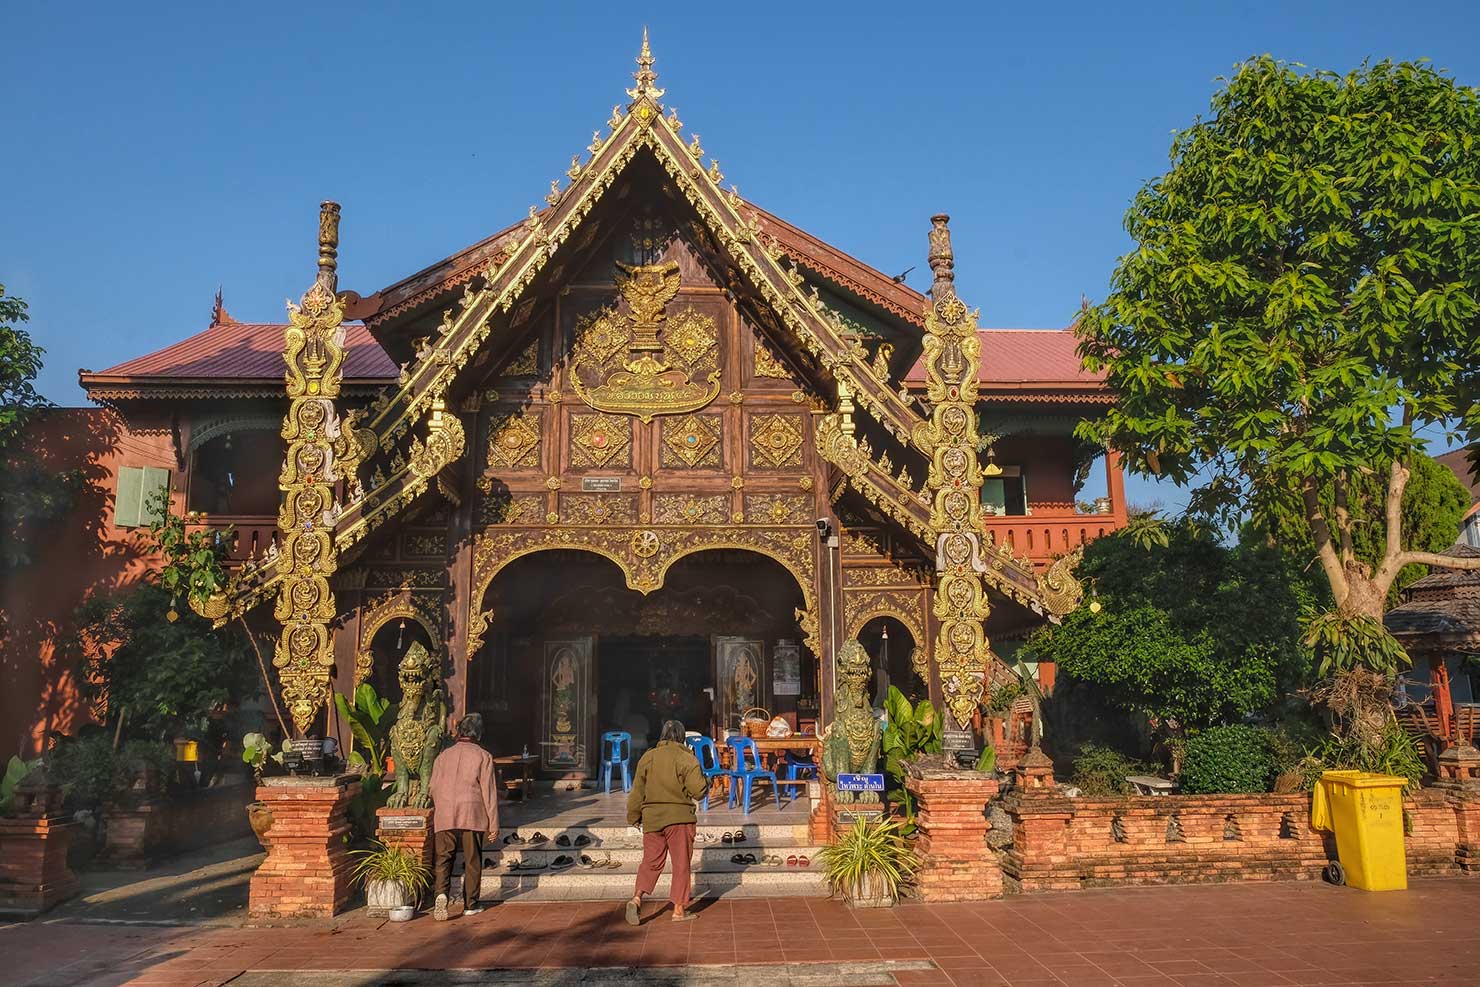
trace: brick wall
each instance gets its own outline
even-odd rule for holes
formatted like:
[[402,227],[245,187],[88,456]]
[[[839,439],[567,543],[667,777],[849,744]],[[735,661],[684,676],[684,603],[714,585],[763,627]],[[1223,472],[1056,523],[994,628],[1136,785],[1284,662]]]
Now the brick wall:
[[987,804],[996,797],[1000,783],[992,776],[947,765],[942,755],[927,755],[905,763],[907,789],[916,797],[918,834],[915,846],[920,865],[915,877],[916,894],[925,901],[956,901],[998,897],[1003,891],[1002,872],[995,853],[986,842],[991,824],[986,813]]
[[[1011,792],[1000,803],[1013,821],[1012,840],[1000,857],[1008,891],[1058,890],[1117,885],[1318,879],[1325,863],[1336,855],[1332,836],[1309,828],[1309,795],[1198,795],[1113,798],[1067,798],[1052,790],[1050,794]],[[1453,873],[1465,865],[1462,822],[1480,801],[1476,792],[1433,788],[1405,801],[1406,847],[1409,874]]]
[[106,831],[105,861],[110,866],[126,869],[147,867],[158,859],[250,835],[251,829],[244,807],[254,796],[254,788],[246,783],[179,792],[133,805],[110,805],[105,809]]
[[329,918],[346,909],[353,892],[351,881],[352,864],[345,843],[350,826],[347,808],[362,786],[358,774],[333,778],[273,777],[256,790],[257,798],[271,808],[273,816],[268,855],[250,880],[249,917],[257,921],[284,918]]

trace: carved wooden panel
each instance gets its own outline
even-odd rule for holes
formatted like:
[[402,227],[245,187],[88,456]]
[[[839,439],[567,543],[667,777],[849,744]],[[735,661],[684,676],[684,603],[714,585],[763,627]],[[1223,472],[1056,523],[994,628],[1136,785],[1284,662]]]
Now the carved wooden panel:
[[713,414],[689,414],[678,418],[661,418],[661,441],[660,462],[664,468],[723,468],[723,418]]
[[752,467],[763,469],[785,469],[802,467],[803,416],[792,414],[760,413],[750,416],[750,455]]
[[570,444],[570,462],[573,467],[594,469],[627,468],[632,465],[632,419],[625,416],[602,413],[575,413],[571,415]]
[[546,511],[544,494],[534,493],[513,493],[505,492],[481,495],[478,501],[476,517],[478,525],[529,525],[543,523]]
[[730,522],[730,498],[728,494],[707,495],[657,494],[653,501],[654,524],[725,524]]
[[540,453],[542,416],[536,410],[498,414],[490,420],[485,461],[486,468],[497,470],[536,469],[540,467]]
[[613,523],[628,524],[637,523],[637,495],[625,494],[561,494],[560,501],[560,519],[563,523],[578,524],[604,524]]
[[768,494],[747,494],[744,498],[744,515],[747,523],[777,524],[809,524],[813,522],[813,499],[804,494]]

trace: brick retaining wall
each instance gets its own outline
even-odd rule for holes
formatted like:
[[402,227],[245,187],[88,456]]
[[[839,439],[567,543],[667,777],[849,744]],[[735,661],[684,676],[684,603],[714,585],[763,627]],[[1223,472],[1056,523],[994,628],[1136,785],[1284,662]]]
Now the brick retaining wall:
[[106,837],[104,859],[108,866],[124,869],[145,868],[161,858],[251,835],[251,828],[244,806],[253,800],[254,790],[250,785],[238,784],[183,791],[132,805],[110,805],[105,809]]
[[[1067,798],[1052,789],[1048,794],[1012,792],[1001,802],[1013,822],[1012,843],[1001,853],[1000,862],[1008,891],[1058,890],[1117,885],[1318,879],[1325,863],[1336,855],[1332,837],[1309,828],[1310,795],[1294,794],[1148,796],[1119,798]],[[1432,787],[1405,801],[1406,847],[1409,874],[1455,873],[1468,866],[1460,825],[1480,799],[1480,793]]]

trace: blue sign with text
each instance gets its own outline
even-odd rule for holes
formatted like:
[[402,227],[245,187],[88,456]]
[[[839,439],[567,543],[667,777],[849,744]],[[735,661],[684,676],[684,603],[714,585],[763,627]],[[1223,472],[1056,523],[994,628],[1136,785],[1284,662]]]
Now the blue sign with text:
[[837,791],[854,792],[881,792],[885,791],[884,778],[883,774],[867,774],[839,773],[837,780]]

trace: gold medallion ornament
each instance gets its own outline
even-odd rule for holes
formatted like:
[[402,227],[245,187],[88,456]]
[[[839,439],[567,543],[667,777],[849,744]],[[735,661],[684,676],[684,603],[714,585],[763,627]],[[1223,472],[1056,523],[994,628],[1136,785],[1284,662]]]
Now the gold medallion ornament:
[[979,350],[976,316],[955,296],[954,261],[946,215],[933,216],[928,259],[935,276],[923,340],[928,399],[933,409],[930,422],[920,427],[932,456],[926,484],[932,502],[930,523],[937,535],[937,575],[932,612],[941,623],[935,642],[935,658],[946,705],[959,728],[967,728],[984,693],[991,653],[983,624],[990,612],[982,574],[986,567],[980,555],[980,492],[982,477],[977,452],[978,436],[974,409],[978,390]]
[[336,603],[328,582],[338,567],[333,534],[339,511],[334,492],[337,481],[354,479],[354,468],[362,453],[351,432],[346,436],[333,400],[339,395],[344,357],[343,303],[336,296],[339,204],[324,202],[320,214],[318,277],[297,306],[289,305],[290,323],[285,333],[286,390],[290,403],[281,431],[287,454],[280,476],[279,551],[276,564],[281,578],[275,616],[283,627],[272,660],[279,673],[283,698],[298,733],[305,736],[330,695],[330,672],[335,663],[331,625],[336,616]]
[[776,469],[802,466],[800,451],[803,439],[801,419],[798,415],[774,414],[757,414],[752,417],[750,424],[751,432],[750,437],[752,465],[763,468]]
[[662,425],[663,463],[664,467],[696,468],[721,466],[720,433],[721,419],[714,414],[704,415],[690,414],[682,418],[665,421]]
[[[680,289],[680,275],[677,263],[631,266],[619,264],[617,284],[628,311],[624,317],[604,312],[583,330],[571,367],[571,384],[583,402],[598,411],[635,416],[648,423],[658,415],[684,414],[709,405],[720,393],[720,371],[714,356],[717,345],[714,320],[689,308],[667,327],[666,307]],[[614,369],[610,365],[624,345],[631,356]],[[692,377],[703,372],[709,368],[702,381]]]

